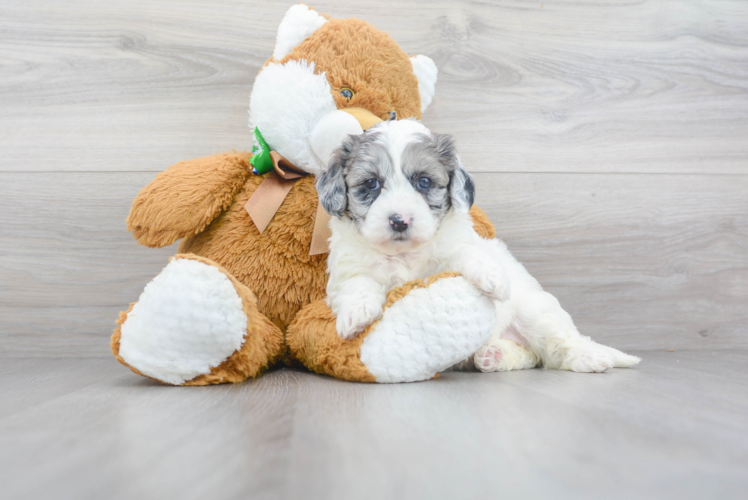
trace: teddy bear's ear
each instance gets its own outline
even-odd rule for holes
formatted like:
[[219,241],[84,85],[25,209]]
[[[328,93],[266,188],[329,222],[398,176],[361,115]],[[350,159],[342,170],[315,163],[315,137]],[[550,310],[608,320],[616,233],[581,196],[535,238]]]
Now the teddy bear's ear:
[[327,19],[302,3],[289,8],[280,24],[277,32],[276,43],[273,55],[273,59],[280,60],[293,51],[293,49],[316,31],[320,27],[327,22]]
[[424,112],[431,102],[435,92],[435,86],[437,79],[437,68],[433,60],[426,56],[422,55],[417,55],[410,57],[414,72],[418,81],[418,86],[421,102],[421,112]]

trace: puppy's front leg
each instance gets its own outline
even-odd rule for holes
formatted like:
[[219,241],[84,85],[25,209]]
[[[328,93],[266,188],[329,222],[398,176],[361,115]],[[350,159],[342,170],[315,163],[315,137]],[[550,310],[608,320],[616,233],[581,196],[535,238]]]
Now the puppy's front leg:
[[488,296],[499,301],[506,301],[510,295],[509,279],[505,269],[493,256],[478,245],[463,245],[461,250],[452,256],[450,265],[451,269],[462,274],[464,278]]
[[332,311],[337,315],[336,326],[338,335],[342,338],[349,339],[354,337],[375,321],[380,318],[383,312],[383,307],[386,302],[386,295],[384,286],[368,276],[357,276],[339,283],[336,290],[330,297],[330,304]]

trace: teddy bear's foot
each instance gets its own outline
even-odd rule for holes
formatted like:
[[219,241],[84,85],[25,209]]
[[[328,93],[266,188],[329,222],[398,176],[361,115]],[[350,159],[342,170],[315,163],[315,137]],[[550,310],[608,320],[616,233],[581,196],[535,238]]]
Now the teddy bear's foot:
[[322,300],[313,303],[302,310],[289,328],[287,337],[291,353],[311,370],[349,380],[390,383],[426,380],[476,352],[490,338],[496,319],[493,302],[463,278],[452,273],[445,273],[423,281],[411,282],[390,292],[382,317],[353,339],[344,340],[337,335],[334,315]]
[[375,377],[378,382],[408,382],[430,379],[476,351],[491,336],[496,319],[494,302],[463,278],[450,274],[434,276],[422,286],[406,285],[388,296],[388,306],[381,320],[370,330],[361,347],[361,360]]
[[140,298],[126,313],[121,313],[119,324],[112,337],[112,350],[118,360],[138,373],[164,383],[178,385],[200,385],[241,381],[257,374],[280,356],[283,346],[283,336],[279,329],[258,311],[253,293],[213,261],[190,254],[176,255],[159,275],[147,285]]

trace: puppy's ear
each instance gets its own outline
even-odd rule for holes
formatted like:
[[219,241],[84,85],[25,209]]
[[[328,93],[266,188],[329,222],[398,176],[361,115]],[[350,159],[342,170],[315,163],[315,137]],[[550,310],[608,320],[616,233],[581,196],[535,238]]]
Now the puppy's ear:
[[474,202],[475,192],[475,185],[472,177],[464,168],[458,158],[456,167],[450,181],[449,191],[452,204],[456,210],[466,213],[469,211]]
[[456,210],[467,213],[470,209],[474,201],[474,197],[475,189],[473,180],[470,174],[466,171],[461,162],[455,146],[454,140],[452,136],[447,134],[439,134],[433,133],[432,137],[436,151],[440,160],[451,172],[450,177],[449,192],[452,204]]
[[345,180],[344,171],[346,163],[358,145],[359,141],[359,137],[355,135],[350,135],[345,139],[340,147],[333,151],[327,169],[317,177],[316,186],[320,203],[327,213],[336,217],[342,217],[347,207],[347,186]]

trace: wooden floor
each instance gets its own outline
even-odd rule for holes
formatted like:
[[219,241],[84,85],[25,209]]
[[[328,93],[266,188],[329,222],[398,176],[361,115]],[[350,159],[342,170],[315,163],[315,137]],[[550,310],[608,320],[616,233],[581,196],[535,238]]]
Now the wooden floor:
[[433,382],[389,386],[354,384],[285,368],[244,384],[198,388],[169,388],[135,375],[108,360],[84,359],[16,359],[0,361],[0,494],[1,498],[120,499],[211,499],[215,498],[324,499],[470,499],[474,498],[633,499],[744,499],[748,486],[748,351],[647,352],[640,367],[601,374],[580,374],[541,370],[488,374],[449,372]]
[[365,498],[743,499],[748,486],[748,2],[740,0],[531,1],[509,0],[321,0],[311,5],[334,17],[360,17],[389,33],[410,54],[428,54],[440,68],[436,95],[423,121],[434,130],[454,134],[465,165],[476,177],[477,203],[486,210],[512,251],[595,340],[643,355],[641,367],[599,375],[533,371],[486,375],[453,372],[428,383],[393,386],[358,385],[285,369],[244,384],[206,388],[166,388],[136,376],[114,362],[107,345],[115,320],[176,250],[140,248],[124,229],[131,200],[156,174],[177,161],[251,146],[246,110],[254,77],[272,52],[276,29],[291,1],[247,0],[3,0],[0,4],[0,498],[61,499]]
[[[583,333],[625,350],[748,348],[748,2],[704,0],[580,1],[320,0],[310,4],[333,17],[359,17],[390,34],[408,53],[430,55],[440,69],[435,98],[423,118],[433,130],[454,134],[466,167],[476,176],[477,204],[485,209],[512,251],[572,315]],[[277,26],[292,1],[244,0],[3,0],[0,4],[0,354],[19,357],[108,356],[108,338],[116,318],[163,267],[176,248],[153,250],[138,246],[125,229],[125,217],[137,192],[171,163],[251,145],[246,112],[255,75],[272,52]]]

